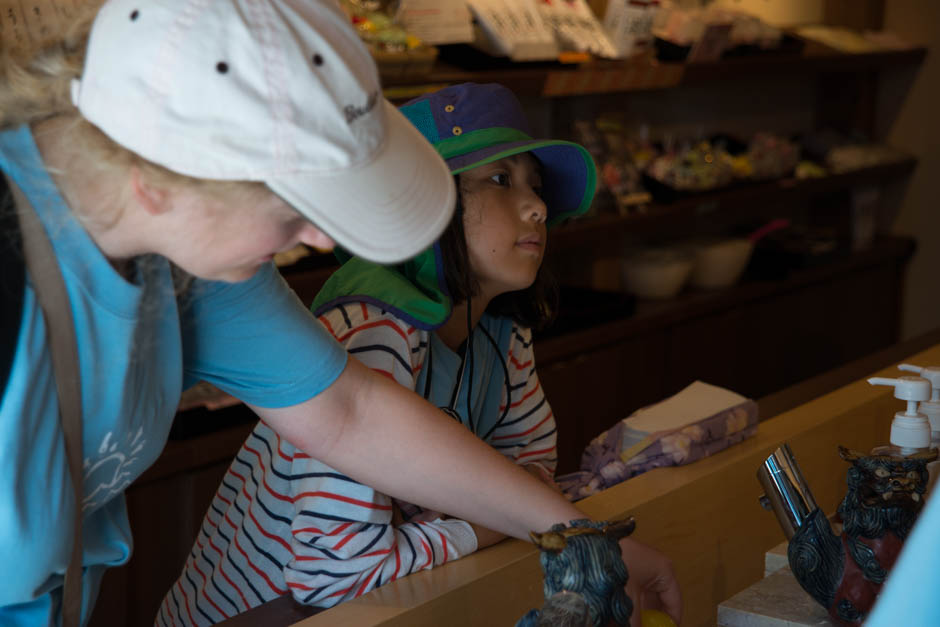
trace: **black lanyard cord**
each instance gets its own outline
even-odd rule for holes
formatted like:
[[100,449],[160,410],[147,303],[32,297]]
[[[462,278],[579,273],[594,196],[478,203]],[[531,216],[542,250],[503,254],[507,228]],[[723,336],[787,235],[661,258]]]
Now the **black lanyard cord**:
[[[474,330],[471,326],[470,312],[470,303],[468,298],[468,335],[456,381],[453,387],[449,405],[440,409],[457,420],[461,420],[456,408],[462,381],[466,367],[469,361],[470,371],[468,384],[467,407],[467,413],[470,430],[475,433],[475,427],[471,410],[473,363],[472,335]],[[498,344],[483,324],[478,324],[480,328],[492,346],[503,371],[506,391],[506,404],[498,421],[480,438],[486,441],[495,430],[503,423],[509,412],[511,400],[511,383],[507,364],[501,354]],[[430,400],[431,386],[433,370],[433,340],[429,335],[427,346],[427,372],[423,395],[426,400]]]
[[427,344],[427,353],[426,357],[427,367],[427,373],[423,396],[425,400],[429,400],[431,388],[431,373],[433,368],[432,347],[432,342],[431,333],[429,333]]
[[[441,406],[438,408],[450,416],[459,422],[463,422],[456,410],[456,405],[460,390],[462,380],[466,365],[466,351],[462,357],[460,367],[457,374],[456,381],[453,387],[450,401],[448,406]],[[426,400],[430,400],[433,370],[433,338],[429,335],[427,346],[427,354],[426,358],[427,366],[426,373],[426,378],[423,395]]]
[[472,390],[474,367],[473,340],[472,313],[472,305],[470,292],[468,290],[466,319],[467,329],[467,336],[465,354],[467,355],[469,363],[468,392],[466,399],[466,406],[469,425],[471,432],[476,433],[475,425],[471,409]]

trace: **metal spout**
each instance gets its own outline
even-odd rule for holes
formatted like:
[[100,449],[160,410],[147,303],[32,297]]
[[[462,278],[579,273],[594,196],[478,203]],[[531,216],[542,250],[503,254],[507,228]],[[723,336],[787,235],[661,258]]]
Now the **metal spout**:
[[773,510],[788,540],[790,540],[817,506],[789,446],[785,444],[775,450],[761,465],[757,472],[757,477],[766,493],[759,498],[763,507]]

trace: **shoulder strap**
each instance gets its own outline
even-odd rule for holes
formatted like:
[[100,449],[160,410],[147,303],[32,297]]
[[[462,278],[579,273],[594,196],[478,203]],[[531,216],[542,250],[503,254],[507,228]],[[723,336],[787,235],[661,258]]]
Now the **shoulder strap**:
[[62,627],[79,627],[82,607],[82,463],[82,420],[80,374],[76,340],[69,299],[53,248],[38,217],[26,197],[11,179],[9,185],[13,193],[22,234],[25,262],[39,303],[45,317],[47,334],[50,346],[69,470],[72,481],[76,512],[74,523],[74,543],[65,576],[62,606]]
[[16,344],[21,323],[25,283],[25,269],[22,251],[20,231],[15,209],[4,175],[0,174],[0,301],[3,305],[0,309],[0,399],[8,383],[10,370],[16,349]]

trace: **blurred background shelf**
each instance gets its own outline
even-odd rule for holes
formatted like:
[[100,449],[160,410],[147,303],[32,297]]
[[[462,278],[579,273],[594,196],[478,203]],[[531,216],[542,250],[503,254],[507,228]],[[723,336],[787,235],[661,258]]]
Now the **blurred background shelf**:
[[[508,85],[521,96],[556,97],[631,92],[739,80],[771,74],[778,76],[787,74],[856,73],[918,66],[926,59],[927,49],[921,46],[908,49],[859,53],[843,53],[817,43],[810,43],[798,54],[776,53],[770,52],[703,63],[663,63],[649,58],[621,61],[596,60],[585,64],[539,63],[513,63],[491,57],[485,57],[468,46],[445,47],[440,58],[428,74],[420,78],[385,79],[385,96],[391,100],[400,102],[447,85],[468,82],[496,82]],[[462,57],[461,67],[447,60]]]
[[578,219],[553,230],[549,242],[552,254],[571,248],[588,245],[597,245],[598,241],[617,237],[628,233],[635,234],[665,229],[674,229],[678,220],[712,217],[720,213],[724,219],[743,218],[757,220],[787,213],[781,206],[802,207],[813,196],[849,189],[856,186],[881,183],[909,175],[917,167],[917,160],[911,156],[897,161],[817,178],[798,179],[790,178],[757,183],[744,184],[719,190],[689,195],[671,203],[652,203],[645,212],[626,215],[619,215],[611,213]]

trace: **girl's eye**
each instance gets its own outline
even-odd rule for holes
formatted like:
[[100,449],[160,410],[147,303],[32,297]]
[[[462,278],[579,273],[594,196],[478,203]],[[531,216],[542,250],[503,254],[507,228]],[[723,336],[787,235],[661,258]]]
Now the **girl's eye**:
[[499,173],[493,174],[489,179],[500,186],[506,186],[510,185],[510,176],[506,173]]

